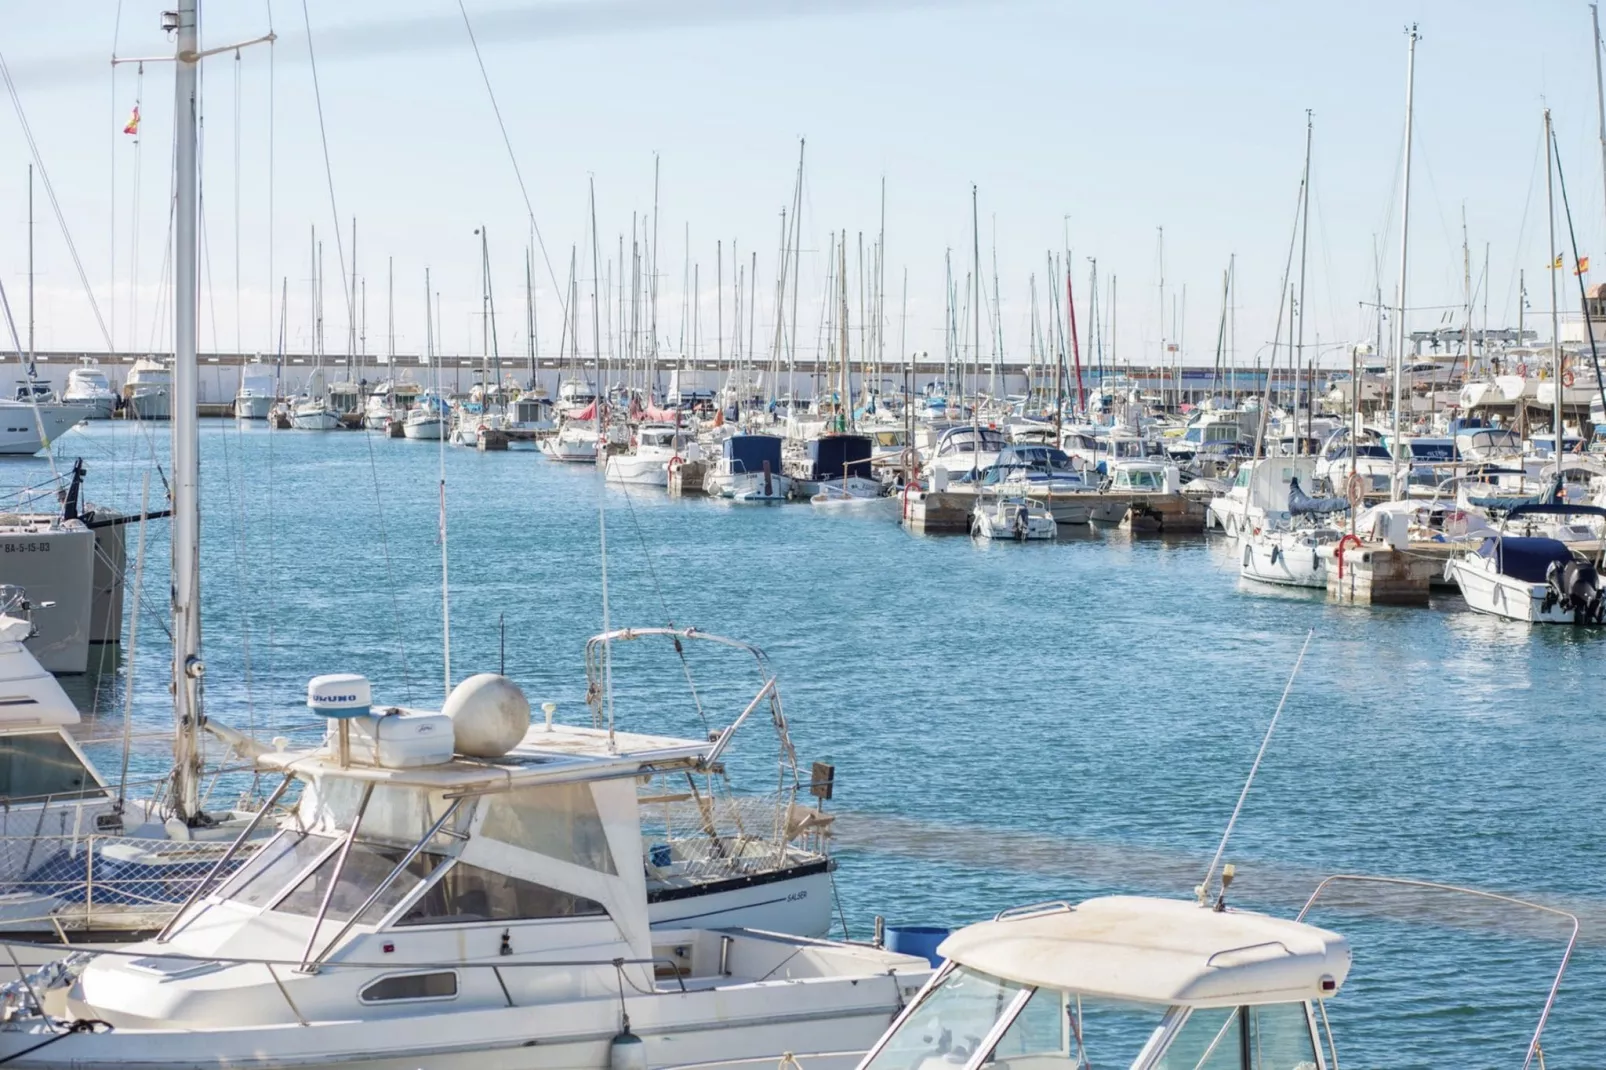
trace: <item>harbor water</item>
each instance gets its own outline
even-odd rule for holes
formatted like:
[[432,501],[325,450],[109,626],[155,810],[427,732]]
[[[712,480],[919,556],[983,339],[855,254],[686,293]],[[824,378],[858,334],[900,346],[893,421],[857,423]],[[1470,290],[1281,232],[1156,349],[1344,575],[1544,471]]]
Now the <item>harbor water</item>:
[[[526,450],[487,454],[364,433],[303,434],[208,420],[202,424],[205,689],[210,716],[263,737],[320,732],[303,705],[307,678],[327,671],[367,674],[379,703],[438,705],[444,693],[439,505],[444,470],[453,678],[502,669],[566,720],[587,720],[582,645],[604,625],[604,521],[607,616],[613,627],[675,623],[755,642],[771,655],[800,761],[834,764],[838,914],[849,936],[867,939],[876,913],[892,924],[955,926],[1020,903],[1121,892],[1191,895],[1210,861],[1308,632],[1314,634],[1224,859],[1238,867],[1230,901],[1291,916],[1321,876],[1336,872],[1400,875],[1537,898],[1580,915],[1583,934],[1544,1039],[1549,1066],[1591,1066],[1606,1047],[1606,893],[1606,715],[1599,634],[1475,617],[1452,595],[1426,609],[1338,608],[1320,594],[1243,586],[1225,542],[1090,532],[1028,546],[909,535],[888,518],[824,516],[808,505],[752,507],[605,486],[594,468],[562,466]],[[1372,898],[1354,893],[1311,916],[1352,939],[1355,967],[1330,1011],[1343,1066],[1519,1065],[1565,942],[1567,926],[1506,907],[1473,907],[1433,892]],[[672,649],[619,644],[612,704],[620,728],[696,735],[734,719],[757,686],[749,662],[689,653],[702,716]],[[137,652],[68,688],[108,734],[119,727],[129,678],[137,728],[160,731],[168,718],[167,523],[147,526]],[[156,509],[168,452],[166,427],[117,423],[77,429],[58,443],[59,464],[85,458],[89,500],[136,512],[147,473]],[[755,790],[774,790],[774,752],[755,746],[732,754],[733,771]],[[12,487],[37,483],[50,475],[43,457],[6,465]],[[152,739],[136,755],[136,769],[159,770],[166,756]]]

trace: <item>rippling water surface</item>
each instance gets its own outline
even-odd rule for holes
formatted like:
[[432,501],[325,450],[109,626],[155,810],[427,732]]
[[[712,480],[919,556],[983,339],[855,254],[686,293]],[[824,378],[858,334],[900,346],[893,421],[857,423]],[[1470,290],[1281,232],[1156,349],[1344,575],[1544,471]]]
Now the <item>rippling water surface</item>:
[[[894,923],[960,924],[1023,902],[1123,891],[1184,895],[1201,879],[1307,631],[1315,636],[1226,857],[1238,865],[1237,903],[1292,914],[1320,876],[1336,871],[1404,875],[1532,896],[1579,913],[1584,933],[1545,1039],[1551,1067],[1597,1065],[1606,1044],[1606,889],[1606,712],[1601,665],[1606,635],[1512,625],[1472,615],[1452,596],[1423,609],[1342,609],[1315,595],[1242,587],[1222,543],[1085,534],[1050,545],[976,545],[963,538],[913,538],[890,521],[818,515],[808,506],[753,508],[604,487],[592,469],[559,466],[536,454],[446,450],[454,677],[505,668],[561,717],[585,718],[582,644],[603,622],[598,501],[606,512],[608,593],[613,624],[684,624],[756,642],[772,657],[800,758],[836,764],[840,910],[851,935],[866,936],[875,913]],[[307,677],[337,670],[368,674],[380,701],[438,703],[442,693],[437,447],[361,434],[278,433],[209,421],[203,426],[205,643],[211,716],[266,732],[313,730],[302,704]],[[1345,1066],[1519,1066],[1562,948],[1566,928],[1507,908],[1466,910],[1443,896],[1347,900],[1314,916],[1352,938],[1356,966],[1331,1011]],[[625,727],[699,734],[702,726],[672,651],[640,645],[616,656],[617,717]],[[165,431],[103,425],[67,436],[60,455],[86,457],[91,498],[133,510],[153,455],[166,467]],[[151,524],[133,704],[142,727],[166,724],[166,523]],[[689,655],[711,724],[726,724],[750,697],[755,677],[735,656]],[[74,694],[116,724],[126,669],[73,682]],[[757,790],[771,779],[774,759],[755,733],[733,759]],[[42,477],[43,460],[6,466],[18,486]],[[140,752],[141,768],[160,768],[158,743]]]

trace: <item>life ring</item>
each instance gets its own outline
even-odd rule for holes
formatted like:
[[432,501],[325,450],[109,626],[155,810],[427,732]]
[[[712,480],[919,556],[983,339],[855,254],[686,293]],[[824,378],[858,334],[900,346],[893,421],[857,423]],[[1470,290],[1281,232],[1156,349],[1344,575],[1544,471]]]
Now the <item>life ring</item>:
[[1573,387],[1575,382],[1575,374],[1570,368],[1562,373],[1562,382],[1565,387]]
[[1526,378],[1528,375],[1528,367],[1526,363],[1519,363],[1516,370],[1519,377]]
[[1346,534],[1340,539],[1335,551],[1338,573],[1338,579],[1342,580],[1344,573],[1344,555],[1346,548],[1352,547],[1358,549],[1364,545],[1359,537],[1353,534]]
[[1346,497],[1353,509],[1359,510],[1364,499],[1364,484],[1358,472],[1352,472],[1346,483]]

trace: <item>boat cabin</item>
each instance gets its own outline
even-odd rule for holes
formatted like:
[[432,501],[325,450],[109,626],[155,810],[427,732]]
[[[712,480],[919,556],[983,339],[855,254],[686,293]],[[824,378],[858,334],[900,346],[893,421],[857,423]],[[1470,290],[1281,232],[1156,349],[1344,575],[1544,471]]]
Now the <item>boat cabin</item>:
[[1330,1043],[1320,1005],[1338,992],[1350,968],[1351,952],[1343,937],[1308,924],[1252,913],[1149,897],[1115,896],[1003,912],[991,921],[970,926],[946,938],[938,951],[949,961],[867,1058],[859,1070],[1075,1070],[1091,1066],[1140,1070],[1307,1070],[1325,1065]]
[[1180,489],[1180,480],[1177,466],[1145,461],[1118,461],[1113,467],[1109,489],[1113,492],[1163,493],[1174,493]]

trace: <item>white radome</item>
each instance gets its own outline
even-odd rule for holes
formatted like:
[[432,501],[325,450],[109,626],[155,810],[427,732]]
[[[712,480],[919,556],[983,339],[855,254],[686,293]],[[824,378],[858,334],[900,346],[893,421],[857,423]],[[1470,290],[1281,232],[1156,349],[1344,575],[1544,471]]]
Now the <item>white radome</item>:
[[505,755],[523,739],[530,725],[531,707],[522,689],[509,678],[497,674],[483,673],[469,677],[454,687],[440,711],[452,719],[454,734],[454,747],[457,753],[470,757],[495,758]]

